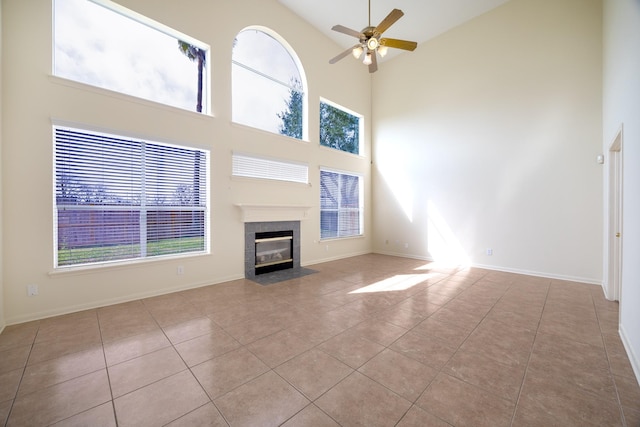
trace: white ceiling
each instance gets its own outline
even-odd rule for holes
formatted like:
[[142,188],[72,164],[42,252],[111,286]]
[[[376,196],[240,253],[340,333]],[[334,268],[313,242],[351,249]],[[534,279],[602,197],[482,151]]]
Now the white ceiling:
[[[385,37],[415,41],[420,49],[420,44],[500,5],[509,0],[371,0],[371,25],[376,26],[394,8],[400,9],[406,14],[384,33]],[[369,0],[277,0],[282,4],[336,42],[340,46],[347,49],[358,41],[353,37],[330,30],[333,25],[340,24],[359,32],[368,25],[368,8]],[[390,49],[386,59],[401,53],[399,49]]]

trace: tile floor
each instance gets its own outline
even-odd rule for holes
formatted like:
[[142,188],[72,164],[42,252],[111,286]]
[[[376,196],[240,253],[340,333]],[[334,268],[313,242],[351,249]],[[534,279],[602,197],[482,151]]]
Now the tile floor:
[[625,426],[640,426],[640,390],[617,333],[618,304],[606,301],[597,286],[478,269],[446,270],[420,261],[377,255],[368,255],[312,266],[318,273],[268,286],[242,280],[7,327],[0,337],[0,425],[17,426],[227,426]]

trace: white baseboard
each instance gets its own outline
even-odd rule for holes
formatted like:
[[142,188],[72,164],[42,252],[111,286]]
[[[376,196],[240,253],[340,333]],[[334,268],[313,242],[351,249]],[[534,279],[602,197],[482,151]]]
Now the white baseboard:
[[619,326],[619,334],[624,347],[626,351],[636,378],[636,380],[640,386],[640,360],[638,356],[634,351],[628,339],[624,328],[621,323]]
[[226,282],[234,280],[243,279],[244,275],[239,276],[235,275],[224,278],[221,278],[213,282],[190,283],[190,284],[177,287],[159,289],[147,292],[143,292],[127,295],[123,297],[111,298],[96,301],[86,304],[73,305],[57,309],[40,311],[23,316],[18,316],[6,319],[6,326],[32,321],[45,319],[50,317],[68,314],[117,304],[124,303],[141,299],[164,295],[172,293]]

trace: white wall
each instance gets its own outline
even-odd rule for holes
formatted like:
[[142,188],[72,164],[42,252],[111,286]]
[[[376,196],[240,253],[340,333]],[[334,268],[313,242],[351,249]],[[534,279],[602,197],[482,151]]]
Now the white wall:
[[[366,131],[365,154],[362,158],[318,147],[319,98],[324,97],[364,115],[367,125],[370,120],[370,83],[359,64],[346,61],[331,67],[327,61],[341,49],[275,1],[253,0],[230,1],[190,0],[187,7],[184,2],[158,2],[154,0],[122,0],[121,5],[211,45],[213,117],[188,112],[77,84],[70,84],[51,76],[51,1],[4,0],[2,15],[5,40],[3,47],[3,150],[4,214],[3,223],[5,319],[9,324],[105,304],[243,277],[244,273],[244,228],[236,203],[260,203],[313,206],[309,218],[301,223],[301,264],[307,265],[329,259],[371,252],[371,225],[366,223],[366,237],[319,243],[319,166],[329,166],[363,174],[366,182],[366,218],[370,217],[370,154],[369,127]],[[67,121],[120,133],[211,149],[211,255],[65,273],[53,273],[52,119]],[[273,29],[294,48],[302,62],[309,84],[310,142],[303,142],[231,124],[231,50],[234,36],[249,25],[261,25]],[[311,185],[290,185],[231,178],[231,150],[260,153],[309,163]],[[27,284],[39,284],[39,296],[30,298],[25,295]],[[185,275],[176,275],[177,264],[184,265]]]
[[[2,174],[2,129],[2,102],[0,102],[0,334],[6,325],[5,319],[4,296],[4,277],[3,273],[2,240],[3,233],[1,231],[3,222],[2,219],[3,206],[2,201],[2,191],[3,187]],[[0,1],[0,100],[2,100],[2,88],[3,86],[2,73],[2,4]]]
[[[623,124],[623,168],[622,285],[620,301],[620,333],[637,376],[640,381],[640,312],[637,307],[640,299],[640,208],[640,79],[640,0],[605,0],[603,26],[604,55],[603,125],[603,153],[608,154],[609,147],[619,128]],[[608,200],[608,178],[605,173],[605,200]],[[606,233],[605,242],[609,240]]]
[[[602,166],[596,163],[596,155],[601,153],[601,1],[597,0],[513,0],[418,47],[416,51],[381,66],[373,81],[374,187],[374,251],[429,259],[458,261],[466,259],[477,266],[597,283],[602,283]],[[493,256],[486,255],[486,248],[493,248]]]

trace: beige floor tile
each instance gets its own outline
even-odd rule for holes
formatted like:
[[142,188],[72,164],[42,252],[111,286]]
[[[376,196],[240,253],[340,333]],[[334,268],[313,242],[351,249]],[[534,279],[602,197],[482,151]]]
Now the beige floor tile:
[[535,336],[535,331],[515,325],[510,325],[488,319],[485,319],[460,347],[463,350],[482,354],[495,360],[501,363],[517,366],[525,366],[528,360]]
[[615,376],[614,379],[622,406],[636,411],[640,411],[640,386],[635,378]]
[[99,371],[16,398],[7,426],[31,426],[52,424],[110,401],[111,395],[106,370]]
[[448,306],[456,300],[454,300],[441,308],[429,317],[441,322],[449,324],[465,330],[469,332],[476,328],[486,314],[475,313],[471,311],[468,311],[460,305],[459,303],[455,310]]
[[82,333],[86,334],[99,333],[99,328],[96,310],[90,310],[55,317],[42,320],[39,327],[35,342],[38,343],[51,340],[55,340],[68,335]]
[[312,349],[292,359],[275,369],[278,374],[303,393],[309,399],[313,401],[343,379],[353,372],[353,369],[322,351],[316,349]]
[[115,399],[114,402],[118,427],[133,426],[138,427],[163,425],[177,419],[209,402],[209,398],[189,371],[183,371],[172,376],[168,377],[128,394]]
[[39,326],[40,321],[35,321],[16,325],[7,326],[0,335],[0,351],[4,351],[12,348],[21,346],[32,345],[35,340]]
[[453,425],[484,426],[492,427],[509,426],[515,407],[514,403],[491,394],[482,389],[445,374],[439,374],[416,403],[421,408]]
[[177,344],[215,331],[221,331],[221,328],[215,324],[212,320],[207,317],[200,317],[188,320],[184,322],[163,327],[163,330],[166,335],[173,344]]
[[429,337],[410,331],[392,344],[390,348],[404,355],[428,366],[438,369],[442,368],[455,353],[456,348],[449,346],[446,342],[434,337]]
[[565,339],[577,341],[593,345],[602,347],[604,346],[599,326],[597,322],[579,323],[569,323],[551,320],[543,316],[539,328],[540,332],[556,335]]
[[237,341],[223,331],[217,331],[177,344],[175,347],[188,366],[192,367],[205,361],[233,350],[241,346]]
[[405,414],[405,415],[395,427],[450,427],[450,424],[427,412],[415,405]]
[[27,360],[31,351],[31,344],[26,346],[20,346],[11,348],[0,352],[0,374],[13,370],[21,368],[24,368],[27,363]]
[[17,393],[24,370],[22,369],[15,370],[9,371],[0,374],[0,402],[8,401],[9,400],[14,399]]
[[116,427],[115,415],[112,401],[108,402],[63,420],[52,425],[54,427],[84,427],[88,426],[95,427]]
[[227,427],[228,425],[218,410],[212,402],[210,402],[192,411],[165,426],[169,427]]
[[349,331],[361,336],[369,340],[384,346],[388,346],[407,332],[407,329],[398,326],[378,319],[372,319],[360,323],[349,330]]
[[479,387],[497,396],[515,403],[517,400],[524,377],[525,371],[525,365],[514,366],[514,365],[503,364],[481,354],[459,350],[449,361],[442,371],[450,375],[468,383]]
[[193,373],[212,400],[215,399],[241,385],[263,374],[270,369],[254,355],[244,348],[240,348],[220,356],[207,361],[192,368]]
[[157,381],[175,374],[186,369],[184,362],[173,348],[169,347],[127,361],[116,365],[110,366],[108,369],[113,396],[116,398]]
[[413,328],[412,332],[427,336],[432,336],[438,338],[451,347],[455,348],[459,347],[470,334],[468,330],[460,328],[450,324],[439,321],[433,318],[428,318]]
[[170,346],[171,344],[165,335],[159,328],[151,332],[133,336],[110,342],[104,344],[104,350],[107,366],[111,366],[162,349]]
[[39,390],[52,385],[61,383],[65,381],[85,375],[105,368],[104,354],[102,348],[98,347],[94,349],[71,354],[39,363],[31,364],[25,369],[18,393],[19,396]]
[[282,427],[305,427],[309,426],[318,427],[340,427],[337,423],[326,414],[320,410],[317,406],[310,404],[282,425]]
[[361,366],[376,355],[382,351],[386,347],[367,339],[350,331],[346,331],[326,341],[318,346],[319,349],[326,352],[346,364],[355,369]]
[[100,332],[96,330],[89,330],[74,334],[64,335],[54,340],[46,341],[34,344],[28,360],[28,364],[37,363],[61,357],[67,355],[79,352],[98,348],[102,349],[102,342]]
[[414,402],[436,376],[437,370],[387,348],[364,365],[358,369],[358,371],[391,390],[409,401]]
[[327,323],[317,319],[305,319],[295,325],[288,328],[287,330],[308,342],[315,344],[319,344],[329,339],[338,335],[346,330],[346,327],[337,324]]
[[270,367],[273,368],[283,363],[301,353],[311,348],[314,345],[306,341],[290,332],[285,330],[266,337],[247,345],[246,348],[254,354],[266,364]]
[[401,303],[377,314],[374,318],[381,320],[408,330],[412,328],[427,318],[429,314],[425,314],[407,309],[403,308]]
[[264,318],[258,317],[242,323],[236,323],[224,328],[226,332],[242,344],[245,345],[280,331],[287,328],[287,325],[284,325],[279,322],[269,321]]
[[[600,286],[472,268],[463,269],[410,259],[371,254],[314,265],[319,273],[267,286],[243,279],[6,327],[0,336],[0,425],[116,425],[223,425],[239,423],[329,426],[344,425],[396,425],[400,426],[493,425],[536,426],[640,425],[640,388],[617,330],[619,305],[606,300]],[[226,419],[211,400],[222,403],[234,420]]]
[[246,426],[278,426],[308,405],[309,401],[294,388],[272,371],[270,371],[214,400],[214,403],[231,425]]
[[151,298],[143,300],[145,306],[158,324],[162,327],[202,317],[203,315],[196,307],[180,296],[175,294],[168,295]]
[[[402,417],[410,407],[411,403],[379,384],[358,372],[355,372],[319,398],[315,403],[318,407],[342,425],[355,426],[384,426],[395,425]],[[385,402],[384,406],[379,402]]]
[[161,329],[151,315],[145,311],[133,311],[131,312],[124,312],[120,313],[116,316],[110,317],[103,320],[99,311],[98,313],[100,320],[100,328],[103,342],[108,342],[155,331]]
[[571,426],[620,426],[622,423],[620,407],[616,401],[607,399],[587,393],[574,385],[568,384],[561,378],[544,378],[527,374],[523,386],[517,408],[514,424],[519,425],[533,425],[531,420],[538,422],[551,422],[556,425]]
[[9,415],[13,402],[13,400],[7,400],[9,401],[0,402],[0,425],[4,426]]

